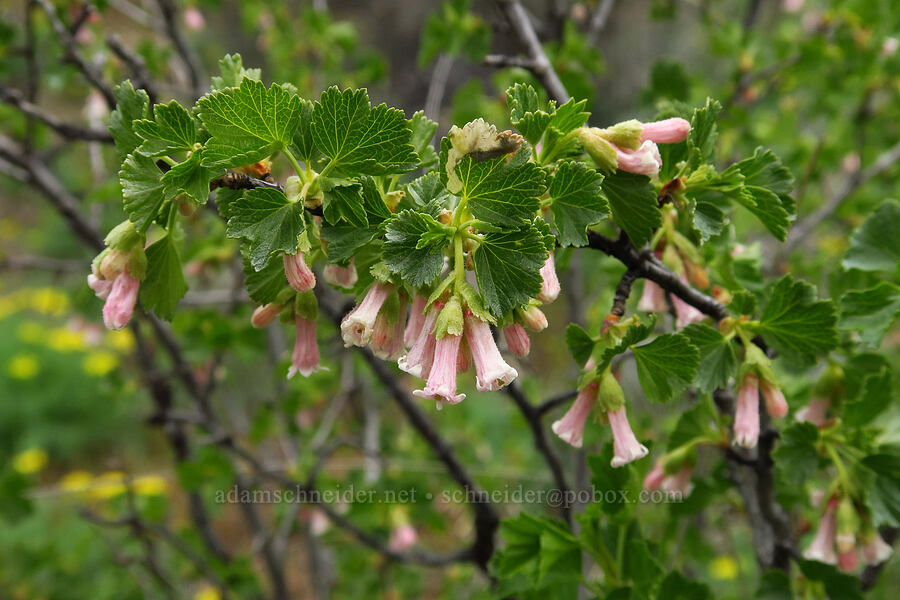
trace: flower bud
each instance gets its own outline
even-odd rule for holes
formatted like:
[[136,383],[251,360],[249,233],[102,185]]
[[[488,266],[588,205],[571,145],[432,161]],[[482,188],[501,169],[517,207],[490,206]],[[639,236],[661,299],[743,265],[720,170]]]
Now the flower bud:
[[298,175],[294,175],[288,177],[285,181],[285,195],[290,202],[297,202],[301,199],[300,197],[303,187],[303,183]]
[[537,297],[541,303],[548,304],[554,301],[558,297],[560,290],[560,285],[555,268],[554,261],[553,252],[550,252],[544,264],[540,270],[540,274],[542,278],[541,290]]
[[760,390],[765,401],[766,409],[769,415],[774,418],[783,418],[788,412],[788,406],[784,396],[780,388],[770,381],[762,380],[760,383]]
[[601,170],[608,172],[615,171],[618,167],[618,154],[616,148],[603,137],[603,130],[591,127],[583,127],[573,132],[574,137],[580,141],[585,150]]
[[617,156],[617,165],[619,170],[646,175],[652,178],[657,177],[662,164],[662,160],[658,148],[655,143],[648,141],[644,141],[637,150],[623,149],[613,145]]
[[514,310],[516,319],[526,328],[532,331],[537,332],[543,331],[548,325],[548,321],[544,313],[536,306],[530,305],[524,308],[519,307]]
[[125,270],[116,277],[111,288],[103,309],[103,316],[106,327],[111,330],[122,330],[131,319],[138,295],[140,281],[131,275]]
[[625,149],[636,150],[640,145],[642,140],[642,131],[645,126],[638,120],[632,119],[627,121],[621,122],[602,130],[602,137],[615,146]]
[[689,134],[691,126],[689,122],[681,118],[670,118],[664,120],[653,122],[643,124],[640,136],[641,141],[651,141],[655,143],[677,143],[686,139]]
[[309,291],[315,287],[316,281],[315,275],[306,263],[304,253],[298,249],[295,254],[284,253],[283,257],[285,274],[288,281],[293,288],[299,292]]
[[658,312],[665,313],[668,309],[668,305],[666,301],[665,292],[658,284],[646,278],[644,285],[642,294],[637,307],[638,311],[649,312]]
[[277,318],[283,307],[275,303],[269,303],[257,307],[254,311],[251,317],[251,325],[255,328],[262,328],[266,327],[270,324]]
[[[648,449],[637,440],[626,415],[624,404],[619,410],[607,411],[607,415],[612,432],[614,443],[614,456],[611,461],[611,467],[618,468],[648,455]],[[611,375],[610,379],[614,379]]]
[[514,355],[520,357],[524,357],[528,355],[530,350],[530,341],[528,335],[525,330],[521,325],[515,323],[504,328],[503,333],[510,351]]

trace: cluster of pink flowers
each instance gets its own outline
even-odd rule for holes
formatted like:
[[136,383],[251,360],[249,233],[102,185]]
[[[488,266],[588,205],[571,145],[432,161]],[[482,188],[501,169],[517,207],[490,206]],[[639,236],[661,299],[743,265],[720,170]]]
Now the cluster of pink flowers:
[[677,143],[686,139],[690,131],[690,123],[682,118],[671,118],[655,122],[645,123],[633,120],[623,122],[606,129],[587,127],[572,132],[582,143],[587,151],[600,167],[611,170],[615,169],[649,176],[653,178],[658,177],[662,161],[657,143]]
[[[668,312],[665,290],[653,281],[645,279],[643,290],[637,309],[644,312],[663,313]],[[699,323],[706,317],[701,311],[684,301],[676,295],[672,294],[671,298],[676,317],[676,328],[681,329],[693,323]],[[682,260],[682,269],[675,269],[680,272],[679,278],[686,285],[690,285],[686,274],[686,265]],[[661,258],[661,252],[656,251],[657,258]]]
[[92,264],[92,271],[87,278],[87,283],[97,297],[105,301],[102,313],[105,326],[112,330],[121,330],[127,325],[132,317],[138,298],[140,283],[144,276],[147,260],[144,251],[145,237],[136,230],[130,221],[125,221],[110,232],[106,239],[108,247],[95,258]]
[[734,426],[734,443],[739,446],[751,449],[757,445],[760,430],[759,411],[759,393],[763,395],[767,412],[772,418],[782,418],[788,413],[788,406],[782,391],[775,383],[766,379],[761,379],[754,373],[746,373],[743,378],[738,390]]
[[893,548],[884,541],[867,516],[861,521],[851,499],[846,497],[841,499],[829,498],[814,539],[803,553],[804,558],[838,566],[845,572],[855,571],[860,565],[860,557],[865,564],[875,565],[884,562],[892,554]]
[[624,393],[614,375],[607,369],[603,374],[580,390],[572,406],[564,416],[552,424],[552,430],[564,441],[577,448],[582,447],[583,437],[585,425],[595,406],[599,406],[604,411],[612,432],[614,455],[611,461],[612,467],[620,467],[648,455],[648,449],[638,441],[626,416]]

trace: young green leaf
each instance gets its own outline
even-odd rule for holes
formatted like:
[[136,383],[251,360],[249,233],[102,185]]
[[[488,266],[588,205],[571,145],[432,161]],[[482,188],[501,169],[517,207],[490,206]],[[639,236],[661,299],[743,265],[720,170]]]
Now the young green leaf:
[[477,281],[486,306],[495,317],[500,318],[517,305],[526,303],[540,292],[542,278],[539,271],[548,256],[540,232],[532,226],[513,231],[487,233],[473,254]]
[[402,199],[400,205],[401,209],[412,209],[427,213],[436,218],[441,209],[445,207],[450,197],[449,193],[442,182],[438,173],[432,171],[408,184],[406,196]]
[[595,346],[595,342],[585,329],[574,323],[570,323],[567,327],[565,333],[565,338],[566,344],[576,363],[581,367],[587,362],[593,352]]
[[192,149],[197,137],[196,125],[190,113],[174,99],[168,104],[158,104],[154,106],[153,119],[146,119],[136,120],[133,124],[134,131],[143,139],[143,143],[138,147],[137,152],[147,156],[159,156],[178,151],[187,151]]
[[424,169],[438,163],[438,157],[431,143],[437,129],[438,123],[429,119],[421,110],[414,113],[412,118],[408,122],[410,128],[412,132],[411,142],[419,159],[419,167]]
[[627,351],[631,346],[640,342],[648,338],[653,331],[656,321],[654,316],[648,322],[641,324],[634,324],[629,327],[621,340],[616,344],[605,349],[598,360],[595,369],[595,373],[602,373],[610,364],[614,357]]
[[188,288],[183,277],[181,259],[170,233],[149,246],[146,251],[147,261],[147,269],[146,276],[140,287],[140,299],[143,306],[147,309],[152,309],[160,317],[167,320],[172,320],[178,302],[185,294]]
[[141,89],[135,90],[130,80],[126,80],[115,87],[114,92],[117,102],[116,108],[110,115],[109,131],[113,138],[119,154],[124,157],[133,152],[144,140],[133,130],[133,120],[149,118],[149,99],[147,93]]
[[314,104],[306,99],[300,98],[298,126],[294,134],[289,150],[296,159],[310,163],[321,157],[321,153],[316,146],[312,133],[312,128]]
[[550,183],[549,194],[552,200],[551,209],[561,246],[583,246],[587,244],[586,228],[596,223],[609,214],[609,207],[602,192],[601,183],[603,176],[582,162],[566,161],[559,164],[558,168]]
[[164,202],[173,196],[164,192],[165,185],[162,181],[163,174],[153,159],[137,153],[133,153],[126,158],[119,173],[119,178],[123,193],[124,209],[129,218],[139,230],[145,232],[153,222]]
[[401,173],[414,169],[418,164],[418,157],[411,143],[412,132],[402,111],[387,107],[384,103],[372,109],[366,89],[340,91],[334,86],[322,93],[320,101],[314,106],[311,134],[317,146],[331,161],[332,169],[342,173],[378,175]]
[[218,60],[221,76],[215,76],[211,77],[212,87],[214,91],[229,87],[238,87],[245,77],[250,79],[257,80],[261,79],[261,70],[257,68],[248,69],[244,68],[241,55],[236,53],[234,54],[226,54],[223,59]]
[[227,168],[250,164],[263,159],[291,143],[298,126],[301,113],[301,101],[299,97],[286,91],[281,85],[273,84],[268,90],[261,81],[244,78],[238,87],[226,88],[206,95],[198,101],[199,116],[204,126],[212,137],[206,144],[203,160],[205,166]]
[[303,214],[304,208],[302,203],[290,202],[282,191],[266,188],[257,188],[248,191],[232,205],[230,218],[227,225],[227,236],[231,238],[246,238],[250,243],[249,257],[253,268],[257,271],[262,270],[272,254],[278,252],[295,253],[298,246],[298,239],[304,228]]
[[463,185],[459,195],[468,201],[469,208],[474,216],[495,225],[509,227],[517,227],[530,220],[539,207],[538,197],[546,188],[543,170],[534,163],[526,162],[529,153],[524,147],[514,159],[510,161],[504,156],[480,161],[470,155],[462,157],[455,167],[455,171]]
[[805,282],[795,280],[788,274],[775,284],[759,321],[749,325],[752,330],[760,334],[779,354],[800,364],[808,364],[814,361],[816,356],[828,352],[837,345],[835,306],[829,301],[816,301],[816,288]]
[[602,188],[609,204],[613,219],[616,225],[624,230],[636,247],[641,247],[652,237],[654,229],[662,226],[662,219],[654,189],[648,177],[623,171],[617,171],[604,179]]
[[342,263],[355,256],[358,250],[373,240],[380,230],[378,226],[360,227],[353,225],[340,224],[335,226],[324,224],[321,230],[322,240],[328,243],[327,251],[329,262],[334,263]]
[[279,293],[287,284],[286,278],[282,261],[274,260],[269,261],[262,270],[257,270],[252,266],[246,246],[241,248],[245,287],[251,299],[260,304],[266,304],[274,301]]
[[202,150],[198,150],[185,161],[174,166],[162,176],[161,180],[165,187],[165,197],[170,198],[182,193],[186,194],[202,205],[207,202],[210,191],[209,183],[222,171],[218,169],[202,166]]
[[849,425],[859,427],[869,424],[883,412],[892,403],[893,393],[890,368],[884,367],[880,372],[868,375],[864,378],[862,396],[857,400],[844,404],[843,421]]
[[840,300],[841,309],[840,326],[847,329],[859,330],[862,342],[873,347],[879,346],[884,336],[900,315],[900,287],[890,282],[883,281],[876,286],[867,290],[847,292]]
[[434,237],[423,239],[431,230],[439,230],[442,226],[426,213],[420,213],[405,209],[387,223],[385,231],[384,259],[391,272],[399,274],[403,280],[416,288],[436,280],[443,266],[443,251],[448,238]]
[[713,163],[717,133],[716,120],[722,109],[721,104],[715,100],[707,98],[706,104],[703,108],[695,109],[691,122],[691,128],[688,140],[689,157],[688,167],[695,168],[705,163]]
[[691,382],[697,373],[699,364],[699,352],[687,336],[680,334],[666,334],[658,337],[648,344],[633,347],[632,351],[634,355],[639,379],[643,390],[649,401],[665,402]]
[[681,331],[689,338],[692,344],[698,348],[700,359],[698,370],[697,384],[701,391],[709,393],[718,388],[724,388],[735,373],[737,366],[736,358],[732,342],[716,330],[708,326],[700,324],[691,324]]
[[361,228],[366,228],[368,224],[367,212],[364,202],[362,186],[354,181],[350,181],[340,185],[323,190],[323,215],[329,224],[337,224],[341,222]]
[[851,243],[843,262],[844,267],[848,269],[854,268],[869,271],[884,271],[897,273],[900,268],[900,237],[897,233],[900,229],[900,201],[894,200],[887,200],[878,207],[853,234],[851,238]]

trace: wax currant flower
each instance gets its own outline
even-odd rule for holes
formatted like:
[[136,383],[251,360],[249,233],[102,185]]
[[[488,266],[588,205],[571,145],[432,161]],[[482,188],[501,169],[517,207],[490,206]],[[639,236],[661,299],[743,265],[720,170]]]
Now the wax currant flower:
[[611,461],[611,466],[617,468],[644,457],[648,454],[648,449],[643,445],[639,443],[634,434],[627,417],[624,405],[620,409],[606,412],[614,439],[614,456]]
[[468,371],[472,365],[472,356],[465,338],[463,337],[457,357],[457,372],[462,373]]
[[820,523],[819,528],[814,539],[808,548],[803,553],[804,558],[833,565],[837,563],[837,557],[834,546],[835,546],[837,502],[834,500],[829,501]]
[[637,174],[647,175],[652,178],[657,177],[662,164],[662,160],[657,145],[651,141],[644,141],[637,150],[632,150],[625,148],[621,148],[613,144],[617,159],[617,169]]
[[657,143],[675,143],[680,142],[686,139],[690,131],[691,125],[687,120],[680,118],[671,118],[663,120],[648,123],[644,123],[641,130],[641,141],[651,141]]
[[550,252],[544,264],[540,270],[540,274],[542,278],[541,290],[537,297],[541,303],[548,304],[554,301],[558,297],[560,290],[560,284],[556,272],[554,262],[553,252]]
[[414,546],[418,540],[418,536],[414,527],[408,523],[399,526],[392,531],[388,544],[391,551],[398,552],[403,552]]
[[758,378],[755,374],[749,373],[745,375],[738,391],[734,428],[734,444],[747,448],[754,448],[757,444],[759,433]]
[[537,306],[530,305],[525,308],[515,308],[515,314],[516,318],[523,326],[532,331],[539,332],[547,328],[548,324],[546,316]]
[[439,403],[446,402],[450,404],[457,404],[466,398],[466,394],[457,394],[457,365],[461,336],[459,335],[446,334],[435,342],[434,358],[432,362],[432,366],[424,389],[412,391],[415,396],[434,399]]
[[694,468],[690,465],[686,464],[673,475],[665,477],[660,488],[670,496],[676,498],[685,498],[690,495],[693,488],[691,480]]
[[599,387],[597,382],[593,381],[580,391],[571,407],[563,417],[553,423],[551,427],[552,431],[564,441],[577,448],[582,448],[584,426],[597,400]]
[[299,292],[309,291],[315,287],[316,281],[315,275],[306,263],[304,253],[298,249],[295,254],[284,253],[283,257],[285,274],[290,285]]
[[407,354],[398,360],[398,368],[416,377],[422,378],[423,374],[429,374],[433,360],[436,339],[433,331],[440,311],[443,307],[442,302],[435,302],[434,306],[425,314],[419,333]]
[[392,294],[384,304],[375,322],[371,343],[371,349],[376,356],[384,360],[397,360],[403,352],[403,334],[406,324],[406,302],[405,295]]
[[123,272],[118,275],[114,280],[102,312],[105,326],[109,329],[114,330],[122,330],[131,319],[138,295],[140,281],[131,275],[126,268]]
[[844,496],[839,503],[836,517],[837,521],[835,542],[838,550],[838,565],[845,572],[856,570],[859,562],[856,544],[856,535],[860,527],[860,522],[858,514],[852,500],[849,496]]
[[514,355],[520,357],[524,357],[528,355],[530,350],[530,341],[527,333],[521,325],[515,323],[504,328],[503,333],[510,351]]
[[87,280],[88,285],[94,292],[96,297],[102,300],[107,300],[113,285],[112,281],[100,279],[95,272],[88,275]]
[[465,335],[474,361],[476,372],[476,390],[481,391],[495,391],[511,383],[518,375],[517,371],[507,364],[503,359],[497,347],[491,332],[489,324],[472,314],[468,312],[465,316]]
[[256,307],[251,317],[251,325],[255,328],[265,328],[275,320],[283,308],[280,304],[273,303],[270,303]]
[[769,415],[774,418],[783,418],[788,412],[788,406],[784,396],[780,388],[772,382],[763,379],[760,383],[760,390],[765,401],[766,409]]
[[649,312],[666,312],[668,307],[665,296],[665,291],[657,284],[647,279],[644,283],[642,294],[637,307],[638,311]]
[[371,338],[376,319],[381,308],[385,301],[394,290],[393,284],[375,281],[370,287],[362,301],[354,307],[342,321],[341,328],[342,338],[346,347],[353,346],[365,346]]
[[[677,295],[672,294],[671,298],[676,312],[676,328],[681,329],[688,325],[702,321],[706,317],[703,313],[691,305],[683,301]],[[685,285],[689,285],[685,276],[681,274],[680,278]]]
[[864,528],[862,533],[860,550],[863,557],[867,564],[874,565],[880,564],[889,558],[893,551],[892,547],[884,541],[877,531],[870,524]]
[[424,310],[427,303],[427,298],[421,295],[415,295],[410,310],[410,314],[404,334],[404,343],[406,347],[411,347],[415,342],[418,337],[425,320],[425,315]]
[[819,427],[824,426],[827,420],[826,414],[830,406],[830,400],[822,398],[812,398],[808,405],[796,413],[796,420],[809,422]]
[[308,319],[298,314],[295,318],[296,326],[296,341],[292,356],[292,363],[289,369],[287,377],[291,379],[298,373],[307,378],[314,372],[320,370],[320,357],[316,335],[316,325],[315,320]]
[[644,478],[643,484],[643,488],[648,491],[654,491],[660,489],[663,482],[667,477],[661,460],[658,460]]
[[326,282],[336,287],[351,288],[355,285],[358,279],[358,275],[352,258],[350,264],[346,266],[342,266],[335,264],[328,264],[324,269],[323,274]]

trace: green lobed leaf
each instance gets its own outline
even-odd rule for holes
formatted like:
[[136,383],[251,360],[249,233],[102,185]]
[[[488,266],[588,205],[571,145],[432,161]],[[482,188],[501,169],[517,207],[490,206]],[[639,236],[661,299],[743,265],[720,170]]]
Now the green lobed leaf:
[[801,364],[808,364],[814,361],[816,356],[827,353],[835,347],[838,341],[835,328],[836,320],[835,307],[831,301],[816,301],[816,290],[814,286],[802,281],[797,281],[788,275],[778,281],[774,286],[758,323],[750,324],[750,328],[761,335],[770,346],[780,355]]
[[892,326],[900,315],[900,287],[890,282],[882,281],[876,286],[867,290],[847,292],[840,300],[841,311],[840,324],[841,328],[859,330],[861,342],[872,347],[878,347],[887,332]]
[[647,176],[630,173],[620,170],[606,177],[603,182],[603,191],[608,201],[613,220],[617,226],[624,230],[636,247],[640,248],[649,241],[655,229],[662,225],[662,216],[658,206],[657,197],[650,180]]
[[828,598],[846,600],[863,600],[864,596],[861,591],[859,578],[854,575],[840,572],[835,566],[819,562],[802,559],[798,559],[798,564],[803,575],[808,579],[815,581],[820,581],[824,584],[825,592]]
[[158,104],[154,106],[153,119],[146,119],[136,120],[133,124],[134,132],[144,140],[137,149],[138,153],[148,156],[159,156],[178,151],[187,151],[192,149],[194,144],[197,140],[197,129],[194,120],[188,111],[174,99],[168,104]]
[[418,168],[426,168],[438,163],[438,157],[431,142],[437,130],[438,123],[425,116],[424,111],[421,110],[414,113],[412,117],[408,122],[412,135],[410,141],[414,148],[419,158]]
[[372,109],[366,89],[340,91],[335,85],[322,93],[320,100],[314,107],[311,135],[320,151],[331,159],[332,168],[343,173],[378,175],[401,173],[415,169],[418,164],[418,157],[411,143],[412,131],[402,111],[387,107],[384,103]]
[[161,180],[165,188],[165,197],[170,198],[182,193],[186,194],[202,205],[207,202],[210,191],[209,182],[220,174],[221,170],[202,166],[202,150],[198,150],[185,161],[174,166],[162,176]]
[[293,156],[299,160],[309,163],[320,157],[321,154],[316,146],[312,133],[312,128],[314,104],[306,99],[299,98],[299,109],[300,113],[297,128],[293,135],[292,142],[289,149]]
[[432,171],[407,184],[406,195],[399,205],[402,210],[408,208],[425,212],[436,218],[440,210],[446,206],[451,194],[446,189],[437,172]]
[[851,243],[843,262],[843,266],[848,269],[854,268],[869,271],[885,271],[897,273],[900,268],[900,237],[897,233],[900,229],[900,200],[887,200],[876,209],[851,236]]
[[587,362],[593,352],[595,346],[595,342],[585,329],[574,323],[570,323],[567,327],[565,333],[565,338],[566,344],[576,363],[581,367]]
[[133,152],[144,140],[134,131],[133,120],[150,118],[148,93],[141,89],[135,90],[130,80],[125,80],[114,88],[114,92],[117,102],[116,108],[110,115],[110,122],[108,128],[119,154],[123,157]]
[[864,377],[861,397],[857,400],[845,403],[843,411],[843,420],[847,425],[860,427],[868,424],[875,420],[892,402],[893,394],[890,368],[884,367],[878,372]]
[[286,278],[282,261],[270,260],[261,270],[257,270],[252,266],[246,246],[241,249],[244,277],[244,284],[251,299],[260,304],[266,304],[274,301],[280,292],[287,284]]
[[198,102],[199,117],[212,138],[207,141],[203,159],[204,166],[227,168],[251,164],[267,157],[291,143],[301,115],[301,99],[296,95],[290,93],[278,84],[274,84],[268,89],[258,80],[243,78],[239,87],[230,87],[206,94]]
[[247,69],[243,66],[242,58],[240,54],[236,53],[234,54],[226,54],[223,58],[218,61],[221,76],[214,76],[211,78],[213,90],[219,90],[229,87],[237,87],[245,77],[250,79],[257,80],[261,79],[261,72],[259,68]]
[[353,225],[339,225],[333,226],[325,224],[321,230],[322,241],[328,242],[327,251],[329,262],[334,263],[342,263],[353,257],[359,249],[371,242],[379,232],[379,227],[360,227]]
[[172,320],[178,302],[185,294],[188,288],[183,277],[181,258],[170,234],[153,243],[146,249],[147,263],[146,275],[140,286],[140,300],[145,309],[152,310],[160,317],[167,320]]
[[613,443],[605,443],[599,455],[588,455],[587,462],[592,474],[591,482],[595,492],[600,499],[598,503],[602,512],[608,515],[616,515],[630,506],[629,500],[634,498],[640,488],[636,478],[634,469],[629,465],[623,468],[615,468],[611,466],[611,461],[614,455]]
[[621,340],[613,346],[606,348],[601,355],[594,371],[596,373],[602,373],[609,365],[614,357],[627,351],[631,346],[644,340],[652,334],[656,321],[655,315],[647,323],[641,324],[634,324],[629,327]]
[[669,436],[667,447],[669,453],[691,442],[699,437],[708,436],[710,432],[710,423],[715,422],[716,416],[707,402],[700,402],[681,413],[674,429]]
[[700,362],[696,381],[700,390],[706,393],[710,393],[718,388],[725,388],[729,380],[735,373],[737,368],[737,361],[732,343],[716,330],[706,325],[700,324],[691,324],[683,329],[681,333],[687,336],[699,352]]
[[535,227],[529,226],[515,231],[493,232],[486,234],[472,255],[478,284],[486,306],[495,317],[501,318],[515,306],[526,303],[540,292],[542,279],[539,272],[547,257],[541,234]]
[[535,164],[527,161],[529,151],[525,147],[510,161],[504,156],[479,161],[472,155],[463,156],[455,167],[455,171],[463,185],[459,195],[468,201],[468,207],[474,216],[495,225],[509,227],[517,227],[530,220],[540,207],[538,198],[546,188],[543,170]]
[[560,246],[583,246],[587,244],[586,229],[609,214],[609,207],[603,194],[601,184],[603,177],[600,173],[581,162],[566,161],[560,163],[550,183],[549,192],[552,202],[550,206],[559,240]]
[[862,459],[862,465],[873,478],[872,482],[866,486],[868,503],[871,509],[876,526],[886,525],[893,527],[900,526],[900,447],[893,445],[881,445],[876,452],[867,456]]
[[691,121],[691,128],[688,140],[689,157],[688,162],[688,167],[695,168],[705,163],[713,163],[717,133],[716,120],[722,109],[721,103],[708,97],[704,108],[695,109]]
[[283,192],[275,189],[257,188],[245,192],[243,196],[234,202],[231,208],[231,216],[227,225],[227,238],[246,238],[250,243],[249,256],[251,264],[256,271],[262,270],[272,254],[278,252],[295,253],[298,246],[298,238],[304,229],[303,204],[290,202]]
[[523,512],[517,517],[502,520],[500,527],[500,536],[505,542],[504,546],[494,558],[492,564],[499,576],[506,578],[522,573],[530,576],[535,585],[548,574],[552,568],[568,571],[573,577],[580,573],[581,563],[580,547],[576,538],[563,525],[544,517],[538,517]]
[[783,473],[790,474],[789,481],[805,480],[815,475],[818,468],[820,458],[815,446],[819,436],[817,427],[810,422],[798,422],[782,429],[780,439],[773,453],[777,466]]
[[650,343],[632,348],[639,378],[642,388],[648,400],[655,402],[665,402],[691,382],[697,373],[699,364],[699,352],[687,336],[680,334],[666,334],[658,337]]
[[403,280],[415,287],[420,287],[435,280],[439,276],[443,266],[444,248],[449,238],[445,231],[445,237],[431,237],[425,244],[419,244],[430,230],[443,228],[430,215],[409,210],[404,210],[387,223],[385,230],[384,259],[392,273],[399,274]]
[[129,218],[135,225],[139,231],[146,232],[149,227],[155,219],[164,202],[172,197],[165,190],[165,185],[162,181],[163,172],[157,167],[155,160],[141,154],[133,153],[126,158],[119,173],[119,179],[123,195],[124,209]]

